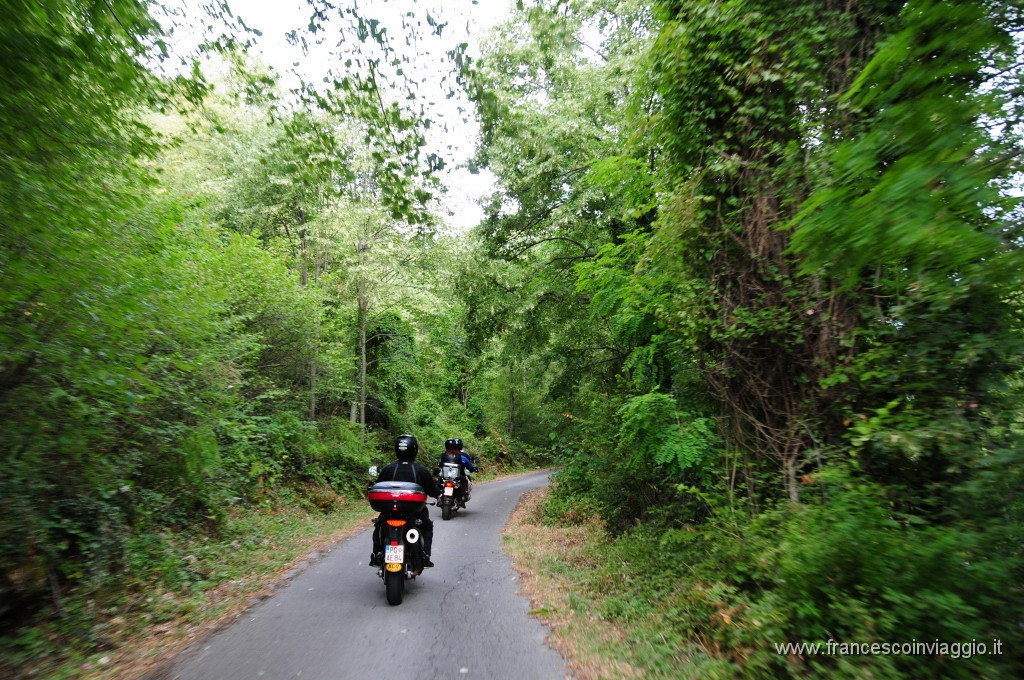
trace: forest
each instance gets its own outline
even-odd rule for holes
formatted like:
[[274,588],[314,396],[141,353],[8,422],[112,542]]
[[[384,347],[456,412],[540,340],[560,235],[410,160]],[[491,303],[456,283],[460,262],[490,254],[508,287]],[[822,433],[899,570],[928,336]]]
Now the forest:
[[[314,515],[361,502],[367,465],[388,459],[395,435],[412,431],[430,452],[455,433],[493,470],[558,467],[542,515],[552,527],[599,521],[598,567],[577,586],[582,599],[617,587],[591,614],[635,630],[649,650],[636,663],[647,677],[1010,677],[1024,674],[1024,280],[1021,195],[1024,103],[1024,6],[1016,0],[803,0],[517,0],[504,20],[471,46],[430,2],[412,0],[400,26],[387,26],[373,14],[382,3],[308,0],[307,23],[289,34],[294,45],[338,44],[323,78],[289,77],[251,52],[260,36],[226,0],[180,4],[152,0],[3,0],[0,32],[0,674],[58,677],[106,648],[101,631],[152,592],[201,593],[227,580],[196,547],[250,520],[294,509]],[[462,230],[444,206],[446,153],[433,145],[441,125],[427,102],[458,95],[479,135],[467,168],[496,178],[478,223]],[[838,655],[782,654],[774,644],[830,641],[984,643],[988,652]],[[421,78],[409,45],[442,65],[438,82]],[[201,33],[188,48],[177,38],[188,26]]]

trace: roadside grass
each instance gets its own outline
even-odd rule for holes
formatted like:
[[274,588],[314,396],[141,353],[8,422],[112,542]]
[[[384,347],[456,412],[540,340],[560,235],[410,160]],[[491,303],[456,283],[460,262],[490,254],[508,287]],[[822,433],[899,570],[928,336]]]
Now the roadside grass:
[[148,559],[147,565],[136,565],[134,573],[147,573],[145,580],[128,580],[117,587],[69,597],[64,605],[74,618],[72,622],[55,614],[3,641],[0,651],[0,676],[26,678],[105,680],[109,678],[140,678],[159,669],[178,652],[226,624],[254,603],[271,595],[277,587],[324,554],[338,540],[367,528],[374,513],[361,499],[343,499],[327,511],[290,506],[272,509],[250,508],[231,513],[216,536],[171,534],[149,536],[149,546],[136,546],[135,560]]
[[915,529],[885,525],[886,507],[865,502],[863,486],[841,493],[834,489],[830,506],[804,506],[762,513],[760,520],[741,524],[723,519],[706,531],[684,527],[668,531],[640,524],[611,539],[584,496],[548,498],[549,487],[526,493],[505,528],[504,547],[520,574],[521,591],[531,600],[531,613],[550,627],[549,643],[567,659],[577,678],[800,678],[975,678],[1020,677],[1018,657],[1010,653],[833,654],[779,648],[781,644],[842,640],[879,642],[907,640],[950,641],[1011,640],[1020,628],[1011,611],[1001,620],[997,600],[986,598],[987,579],[995,577],[1011,607],[1015,595],[999,564],[967,563],[958,540],[969,534],[961,528]]
[[584,680],[599,678],[644,678],[643,668],[634,665],[628,628],[601,617],[599,593],[594,592],[594,575],[603,551],[604,530],[595,514],[586,524],[570,526],[548,526],[544,524],[543,502],[548,490],[542,487],[524,494],[505,527],[504,550],[509,555],[520,578],[521,591],[531,602],[530,614],[540,619],[551,631],[548,643],[566,658],[575,677]]
[[[678,584],[670,577],[655,577],[639,568],[648,557],[635,554],[636,545],[610,542],[596,513],[578,513],[562,522],[547,515],[545,508],[548,487],[525,493],[505,528],[504,547],[519,573],[522,593],[531,600],[531,612],[552,630],[548,642],[566,658],[576,678],[583,680],[610,678],[736,678],[737,667],[723,660],[699,640],[687,640],[679,631],[691,629],[678,622],[680,599],[674,592]],[[712,608],[707,613],[712,625],[728,625],[729,618]]]

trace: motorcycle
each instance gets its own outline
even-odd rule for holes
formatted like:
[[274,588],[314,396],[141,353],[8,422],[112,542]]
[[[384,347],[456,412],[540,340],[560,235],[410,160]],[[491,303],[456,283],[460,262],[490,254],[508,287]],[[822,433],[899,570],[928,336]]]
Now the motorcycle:
[[472,487],[472,482],[467,474],[465,478],[465,489],[460,480],[459,465],[455,463],[443,463],[439,469],[438,480],[442,492],[438,499],[437,504],[441,508],[442,520],[448,520],[461,508],[465,508],[470,498]]
[[425,561],[425,553],[419,527],[423,522],[417,515],[427,503],[427,494],[421,486],[414,482],[377,482],[369,487],[368,498],[372,508],[381,514],[374,520],[376,526],[375,531],[380,531],[384,550],[383,565],[377,572],[385,584],[387,600],[390,605],[400,605],[403,599],[406,580],[413,580],[423,572]]

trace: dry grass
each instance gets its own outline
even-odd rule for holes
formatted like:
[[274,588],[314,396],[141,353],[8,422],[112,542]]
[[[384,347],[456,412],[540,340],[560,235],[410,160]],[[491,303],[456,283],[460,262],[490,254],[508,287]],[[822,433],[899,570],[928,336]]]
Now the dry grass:
[[542,488],[525,493],[505,526],[505,551],[511,558],[520,579],[521,591],[531,602],[531,612],[552,630],[547,642],[567,660],[575,678],[582,680],[637,678],[645,676],[641,670],[616,657],[616,652],[630,645],[626,630],[590,613],[579,603],[590,596],[584,592],[579,599],[573,594],[579,584],[563,573],[566,565],[572,565],[579,570],[593,569],[594,549],[604,534],[600,521],[595,517],[581,525],[558,527],[544,526],[540,508],[548,489]]

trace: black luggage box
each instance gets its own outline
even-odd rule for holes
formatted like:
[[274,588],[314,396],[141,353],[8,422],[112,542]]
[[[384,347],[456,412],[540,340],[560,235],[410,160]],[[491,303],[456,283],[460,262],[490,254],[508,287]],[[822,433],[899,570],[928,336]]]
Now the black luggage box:
[[372,508],[379,512],[396,512],[406,514],[415,514],[425,507],[427,499],[427,494],[420,485],[410,482],[387,481],[374,484],[369,488],[368,499]]

